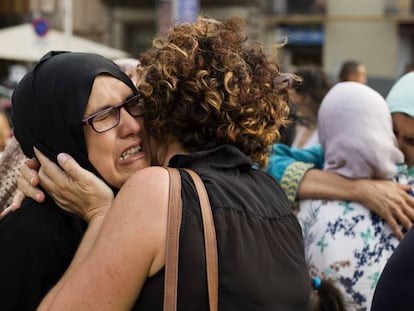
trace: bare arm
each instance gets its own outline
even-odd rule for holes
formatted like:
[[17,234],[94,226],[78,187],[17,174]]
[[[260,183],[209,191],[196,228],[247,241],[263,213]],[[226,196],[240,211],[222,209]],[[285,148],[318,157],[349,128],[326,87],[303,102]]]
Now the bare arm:
[[[99,179],[91,173],[81,168],[70,156],[61,154],[58,158],[59,164],[63,167],[65,171],[47,158],[41,153],[35,150],[37,156],[42,164],[38,174],[35,175],[44,188],[62,208],[70,212],[78,214],[89,222],[88,228],[72,262],[68,269],[62,277],[61,281],[51,290],[42,304],[41,309],[50,307],[51,300],[61,288],[65,281],[84,259],[88,255],[94,244],[107,211],[110,207],[113,201],[113,195],[111,190]],[[88,205],[88,209],[82,210],[82,204]]]
[[[169,176],[163,168],[155,167],[142,170],[128,180],[118,194],[110,208],[106,207],[104,213],[98,213],[96,209],[86,206],[84,210],[77,208],[73,211],[83,216],[88,223],[88,228],[73,261],[63,277],[44,299],[38,310],[127,310],[131,308],[137,297],[147,277],[155,274],[164,266],[165,258],[165,242]],[[84,184],[91,178],[68,156],[66,163],[60,163],[70,177],[68,182],[72,184],[68,189]],[[40,175],[41,182],[46,181],[45,190],[51,188],[58,193],[53,177],[50,171],[49,163],[44,162],[40,154],[39,159],[42,163],[43,171]],[[89,201],[82,192],[78,196],[82,202]],[[66,187],[64,180],[67,176],[57,183],[61,187]]]
[[388,223],[396,236],[401,239],[403,235],[401,228],[397,223],[401,223],[405,228],[409,229],[412,225],[414,218],[414,198],[407,193],[411,186],[400,185],[392,181],[363,179],[357,180],[350,180],[336,174],[314,169],[310,169],[304,176],[299,186],[297,194],[297,199],[329,199],[355,201],[360,203],[376,213]]

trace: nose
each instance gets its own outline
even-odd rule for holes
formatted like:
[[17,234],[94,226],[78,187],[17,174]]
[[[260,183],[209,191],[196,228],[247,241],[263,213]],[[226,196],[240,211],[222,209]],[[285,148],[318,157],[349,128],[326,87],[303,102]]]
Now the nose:
[[131,134],[137,134],[140,130],[140,125],[138,122],[137,117],[134,117],[129,114],[124,108],[120,108],[120,122],[118,126],[120,130],[120,135],[123,136],[127,136]]

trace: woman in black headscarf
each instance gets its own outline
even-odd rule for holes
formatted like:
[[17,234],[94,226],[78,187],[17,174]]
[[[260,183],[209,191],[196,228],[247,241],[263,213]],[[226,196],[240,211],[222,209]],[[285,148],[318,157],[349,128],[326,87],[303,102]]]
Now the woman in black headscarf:
[[[115,164],[113,171],[107,172],[100,170],[101,165],[92,154],[96,154],[93,138],[106,142],[111,147],[115,137],[120,150],[131,150],[131,141],[139,136],[142,123],[139,119],[139,99],[136,88],[128,76],[114,63],[96,54],[61,52],[50,52],[23,78],[14,91],[12,102],[15,135],[26,157],[34,157],[34,146],[55,161],[58,153],[63,151],[70,152],[82,166],[105,180],[115,191],[126,178],[140,166],[148,166],[148,159],[143,156],[123,164],[123,168],[127,167],[128,175],[124,172],[119,173]],[[45,295],[61,276],[70,262],[78,246],[86,227],[83,220],[58,208],[51,198],[47,196],[44,203],[38,203],[30,199],[25,200],[21,208],[5,217],[0,223],[0,286],[4,299],[0,299],[0,310],[34,310]],[[103,116],[116,119],[110,128],[98,128],[101,132],[95,131],[94,127],[81,125],[89,122],[99,127]],[[107,159],[109,155],[101,154],[102,159]],[[97,112],[90,117],[90,112]],[[125,102],[120,107],[119,102]],[[110,86],[117,85],[116,89]]]

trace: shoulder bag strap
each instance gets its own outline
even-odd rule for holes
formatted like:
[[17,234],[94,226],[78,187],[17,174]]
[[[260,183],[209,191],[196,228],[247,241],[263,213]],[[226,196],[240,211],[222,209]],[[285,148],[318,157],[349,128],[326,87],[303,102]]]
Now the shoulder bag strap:
[[[176,311],[177,307],[178,267],[179,239],[182,209],[181,194],[181,178],[178,169],[167,168],[170,176],[168,219],[166,250],[164,297],[164,311]],[[210,311],[218,311],[218,261],[216,236],[213,217],[207,192],[203,183],[199,176],[193,170],[185,169],[193,179],[199,197],[203,224],[205,244],[208,288]]]
[[176,311],[177,307],[178,268],[179,238],[181,222],[182,207],[181,194],[181,178],[178,169],[170,168],[166,167],[170,177],[169,190],[169,194],[167,227],[166,248],[165,271],[164,298],[163,311]]
[[185,169],[193,179],[199,198],[202,217],[203,223],[206,258],[207,277],[210,311],[218,311],[218,263],[217,244],[216,235],[213,217],[209,199],[205,186],[198,174],[189,169]]

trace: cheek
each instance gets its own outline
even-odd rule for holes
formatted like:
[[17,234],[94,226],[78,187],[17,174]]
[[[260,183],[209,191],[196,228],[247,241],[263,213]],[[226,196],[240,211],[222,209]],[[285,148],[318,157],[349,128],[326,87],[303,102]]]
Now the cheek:
[[88,152],[88,156],[89,160],[99,173],[106,181],[110,183],[113,173],[113,154],[114,146],[110,138],[102,133],[98,135],[85,135],[86,143]]
[[407,162],[411,162],[408,164],[412,164],[412,163],[414,160],[414,146],[410,145],[411,146],[405,146],[404,150],[404,154]]

